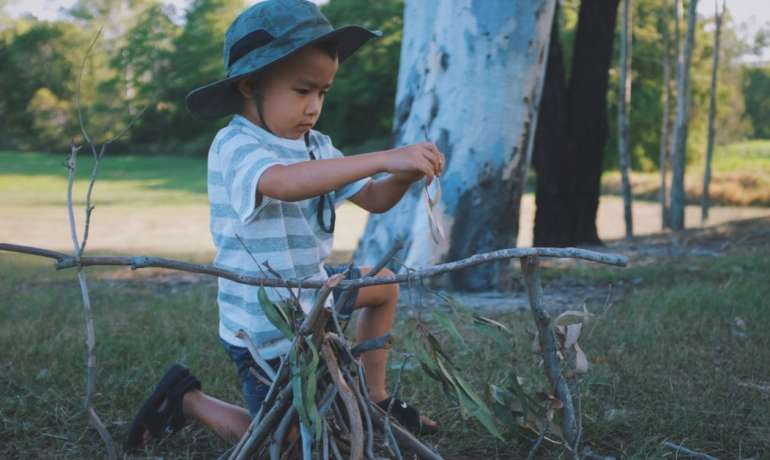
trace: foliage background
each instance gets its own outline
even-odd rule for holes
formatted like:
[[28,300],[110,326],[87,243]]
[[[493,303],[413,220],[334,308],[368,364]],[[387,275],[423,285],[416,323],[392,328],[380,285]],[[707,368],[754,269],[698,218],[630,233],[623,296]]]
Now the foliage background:
[[[231,21],[246,5],[244,0],[193,0],[179,21],[172,7],[155,0],[80,0],[67,12],[65,20],[41,21],[31,16],[13,20],[0,12],[0,124],[3,128],[0,148],[27,151],[60,151],[79,136],[74,100],[80,63],[98,27],[105,31],[84,71],[82,102],[92,132],[107,136],[122,130],[129,119],[146,105],[150,107],[114,152],[206,155],[211,137],[228,119],[209,122],[198,120],[187,111],[183,98],[191,89],[222,77],[222,35]],[[385,32],[380,40],[363,48],[343,65],[328,96],[318,129],[328,133],[347,154],[384,147],[391,144],[391,130],[401,37],[403,0],[368,2],[353,0],[332,0],[321,8],[335,26],[354,23]],[[748,139],[770,137],[770,65],[746,59],[760,54],[768,42],[766,30],[749,42],[742,41],[729,14],[724,27],[717,114],[717,141],[721,144]],[[673,34],[673,15],[660,0],[636,0],[633,13],[633,79],[631,117],[631,140],[634,169],[651,171],[657,168],[663,98],[662,61],[665,46],[660,33],[663,19]],[[713,19],[699,20],[693,66],[689,160],[699,160],[705,150],[707,108],[713,37]],[[579,1],[564,1],[560,21],[568,72]],[[609,102],[611,139],[607,142],[606,166],[614,169],[616,160],[615,118],[616,64],[612,66]]]

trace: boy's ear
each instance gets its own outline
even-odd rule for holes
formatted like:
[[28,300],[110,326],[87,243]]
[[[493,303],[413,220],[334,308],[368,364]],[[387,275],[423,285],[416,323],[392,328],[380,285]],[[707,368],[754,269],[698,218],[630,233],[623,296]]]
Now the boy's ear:
[[243,78],[238,80],[237,87],[242,96],[246,99],[252,99],[256,91],[257,86],[256,82],[249,78]]

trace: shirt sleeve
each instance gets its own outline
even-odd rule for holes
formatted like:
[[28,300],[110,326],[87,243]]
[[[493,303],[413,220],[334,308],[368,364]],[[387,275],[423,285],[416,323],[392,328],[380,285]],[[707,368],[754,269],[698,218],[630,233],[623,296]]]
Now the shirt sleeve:
[[248,142],[235,147],[224,170],[224,184],[227,191],[231,207],[234,209],[241,222],[247,223],[253,220],[273,199],[262,194],[260,205],[256,204],[258,183],[263,173],[269,168],[277,164],[283,164],[274,152],[259,143]]
[[[372,180],[371,178],[363,178],[345,185],[339,188],[334,191],[334,198],[335,206],[338,206],[359,192],[368,182]],[[330,158],[341,158],[345,156],[335,147],[334,147],[329,137],[327,136],[323,136],[326,143],[325,149],[328,153]]]

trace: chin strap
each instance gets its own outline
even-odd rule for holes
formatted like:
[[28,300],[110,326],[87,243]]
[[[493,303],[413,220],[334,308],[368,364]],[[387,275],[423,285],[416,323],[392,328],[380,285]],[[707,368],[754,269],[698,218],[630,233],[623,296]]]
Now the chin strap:
[[[320,195],[316,211],[318,224],[323,231],[331,234],[334,232],[336,220],[336,213],[330,192]],[[316,160],[316,156],[310,146],[310,133],[309,131],[304,134],[304,139],[311,161]],[[324,223],[324,209],[327,205],[330,210],[330,222],[328,226]]]
[[262,99],[259,93],[256,88],[253,88],[252,99],[255,104],[259,118],[259,125],[265,130],[271,134],[276,135],[267,125],[265,119],[263,115],[262,106]]

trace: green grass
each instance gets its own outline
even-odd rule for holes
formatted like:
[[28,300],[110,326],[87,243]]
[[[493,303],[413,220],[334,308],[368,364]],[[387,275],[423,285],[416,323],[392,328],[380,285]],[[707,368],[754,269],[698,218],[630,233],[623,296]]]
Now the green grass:
[[[712,167],[712,176],[709,193],[713,205],[743,206],[770,206],[770,140],[752,140],[716,147]],[[658,200],[660,178],[658,172],[643,172],[633,171],[631,175],[632,188],[634,199],[656,201]],[[687,166],[685,181],[686,204],[700,204],[703,187],[704,166],[702,161]],[[605,171],[602,178],[602,192],[619,195],[621,191],[621,180],[619,171]]]
[[[770,322],[768,273],[770,269],[770,246],[732,250],[718,258],[690,257],[632,269],[547,269],[546,291],[563,279],[608,289],[610,284],[635,287],[604,312],[604,304],[587,304],[588,309],[601,314],[580,340],[593,365],[581,383],[585,427],[584,444],[599,452],[625,458],[662,458],[661,441],[670,440],[721,458],[767,458],[770,454],[770,394],[755,385],[770,385],[770,339],[765,328]],[[73,271],[55,272],[48,263],[29,257],[3,254],[0,258],[0,394],[0,439],[14,439],[13,443],[0,443],[0,457],[40,457],[91,458],[101,456],[100,441],[84,420],[82,408],[84,354],[81,301]],[[218,342],[214,283],[165,284],[146,279],[112,279],[128,270],[88,269],[96,320],[99,378],[96,405],[116,439],[123,440],[133,412],[169,362],[184,361],[200,377],[207,392],[229,401],[241,402],[233,367]],[[545,389],[538,358],[530,349],[532,322],[528,312],[497,316],[516,332],[514,347],[502,346],[459,317],[456,322],[468,346],[462,347],[429,322],[469,381],[483,394],[487,384],[502,382],[512,368],[523,378],[524,386],[532,392]],[[514,458],[526,456],[532,433],[508,431],[507,442],[496,441],[473,420],[461,418],[458,407],[418,368],[404,372],[402,394],[441,422],[442,433],[430,439],[448,458]],[[171,458],[211,458],[227,447],[200,427],[191,427],[176,436],[150,446],[146,454]],[[403,352],[405,338],[414,328],[414,319],[402,318],[396,329],[395,354]],[[545,445],[541,458],[556,458],[560,449]]]
[[[124,155],[110,156],[109,151],[102,161],[93,195],[98,205],[147,206],[172,204],[179,205],[206,203],[206,159],[202,157],[161,155]],[[6,205],[25,206],[58,206],[66,203],[67,170],[64,165],[65,155],[0,151],[0,191]],[[82,149],[78,157],[77,172],[74,195],[78,204],[83,202],[93,164],[93,157]]]
[[[753,172],[761,171],[766,173],[770,173],[770,140],[751,140],[749,141],[738,142],[723,146],[717,146],[715,149],[712,167],[715,171],[722,172]],[[702,165],[698,165],[697,169],[702,169]]]

